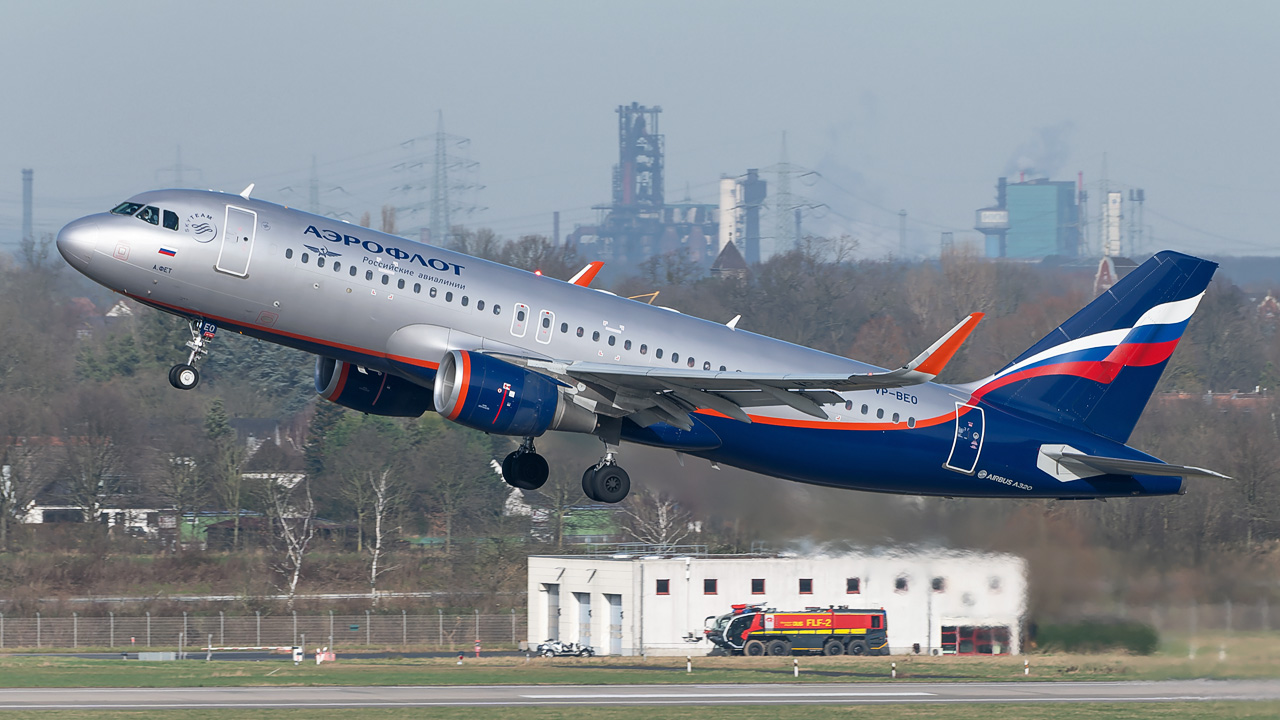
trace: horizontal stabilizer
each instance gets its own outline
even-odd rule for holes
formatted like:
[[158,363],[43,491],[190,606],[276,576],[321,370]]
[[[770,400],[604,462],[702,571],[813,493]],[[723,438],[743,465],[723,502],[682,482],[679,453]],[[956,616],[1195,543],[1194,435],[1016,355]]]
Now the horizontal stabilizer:
[[1230,477],[1207,469],[1156,462],[1094,456],[1077,453],[1062,452],[1058,453],[1045,453],[1048,457],[1066,465],[1081,465],[1108,474],[1160,476],[1199,477],[1231,480]]

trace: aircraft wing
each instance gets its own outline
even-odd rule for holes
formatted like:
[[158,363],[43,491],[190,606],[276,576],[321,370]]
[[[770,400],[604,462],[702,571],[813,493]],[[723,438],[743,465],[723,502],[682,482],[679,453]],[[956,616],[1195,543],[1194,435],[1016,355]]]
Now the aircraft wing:
[[618,412],[612,414],[630,416],[642,425],[664,422],[686,429],[693,426],[687,414],[699,409],[709,409],[744,422],[752,422],[742,407],[786,405],[806,414],[823,419],[829,418],[822,405],[843,402],[838,392],[902,387],[929,382],[943,369],[982,317],[983,313],[973,313],[909,363],[895,370],[876,373],[848,375],[836,373],[769,373],[713,372],[587,362],[562,363],[528,360],[527,365],[585,385],[610,402]]
[[1231,480],[1228,476],[1209,470],[1201,468],[1168,464],[1160,462],[1143,461],[1086,455],[1081,453],[1060,452],[1045,454],[1050,458],[1068,466],[1075,464],[1105,473],[1124,475],[1173,476],[1188,477],[1200,477]]

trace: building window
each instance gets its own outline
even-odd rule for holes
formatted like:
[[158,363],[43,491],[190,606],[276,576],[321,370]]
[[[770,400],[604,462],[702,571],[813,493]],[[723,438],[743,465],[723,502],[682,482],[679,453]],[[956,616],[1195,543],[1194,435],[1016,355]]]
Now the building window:
[[945,578],[941,577],[933,577],[931,583],[931,587],[933,591],[938,593],[945,592],[946,586]]
[[859,594],[861,591],[861,586],[860,577],[846,578],[846,594]]
[[799,579],[799,594],[813,594],[813,579],[803,579]]
[[704,595],[717,595],[717,579],[704,579]]
[[901,593],[908,592],[908,579],[904,576],[900,576],[895,581],[895,591]]
[[751,579],[751,594],[765,594],[765,579]]
[[656,579],[656,595],[670,595],[670,583],[669,579]]

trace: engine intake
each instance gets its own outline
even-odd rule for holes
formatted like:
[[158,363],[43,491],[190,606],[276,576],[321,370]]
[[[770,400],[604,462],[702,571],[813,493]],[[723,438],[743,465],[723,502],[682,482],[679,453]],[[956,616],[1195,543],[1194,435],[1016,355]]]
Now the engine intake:
[[315,386],[318,393],[329,401],[362,412],[386,416],[405,417],[417,417],[432,409],[432,394],[431,390],[397,376],[363,368],[332,358],[318,357],[315,370]]
[[568,400],[557,382],[544,375],[480,353],[455,350],[444,355],[437,372],[434,389],[434,400],[437,411],[454,422],[490,433],[524,436],[538,436],[549,430],[589,433],[596,429],[596,414]]

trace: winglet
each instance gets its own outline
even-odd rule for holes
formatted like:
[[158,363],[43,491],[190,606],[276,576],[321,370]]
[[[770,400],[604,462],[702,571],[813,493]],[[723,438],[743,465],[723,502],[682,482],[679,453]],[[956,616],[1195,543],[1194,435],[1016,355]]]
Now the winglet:
[[908,364],[903,369],[927,375],[931,378],[938,376],[985,315],[978,311],[971,314]]
[[571,278],[568,282],[577,285],[584,287],[588,287],[605,263],[599,261],[593,261],[586,266]]
[[742,316],[738,314],[725,325],[731,329],[736,329],[736,325]]
[[249,199],[251,193],[255,186],[255,183],[250,183],[240,194],[241,198]]

